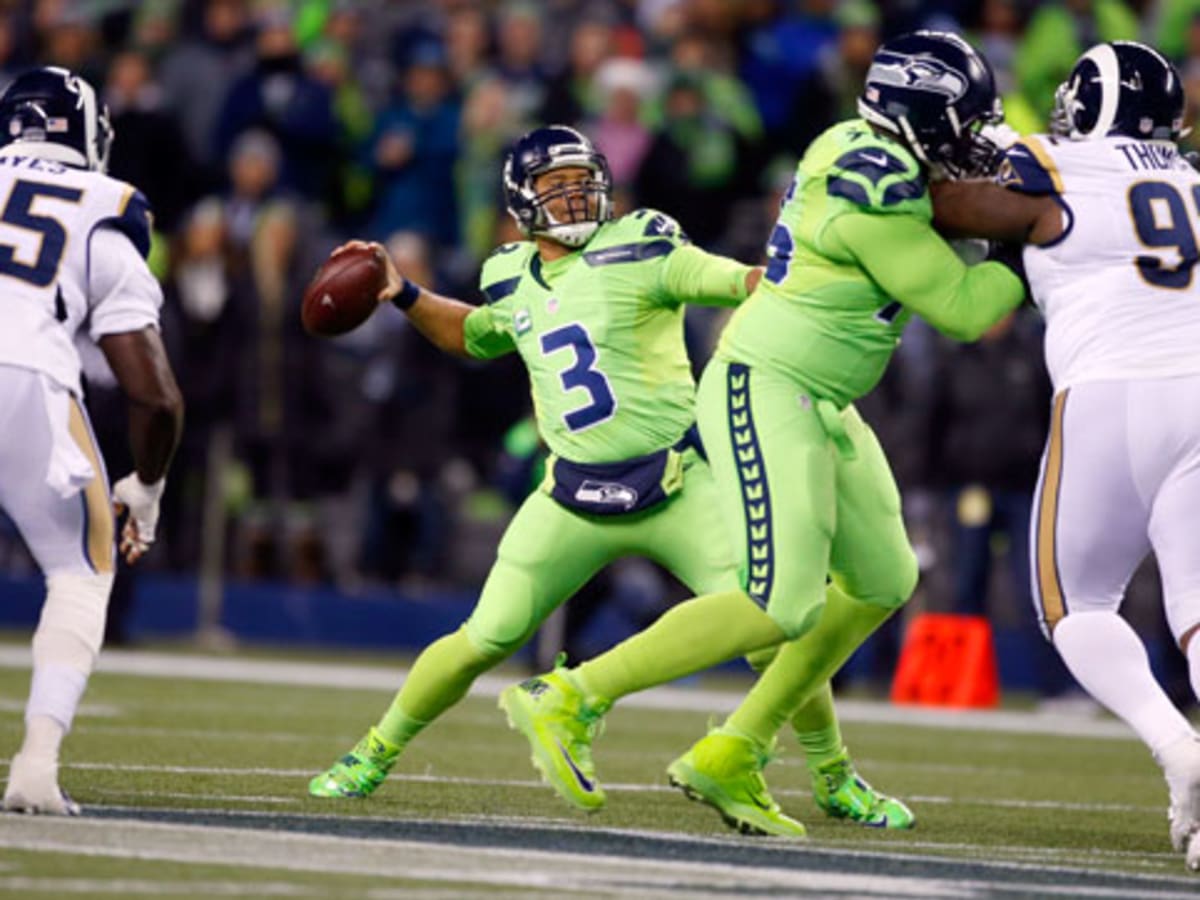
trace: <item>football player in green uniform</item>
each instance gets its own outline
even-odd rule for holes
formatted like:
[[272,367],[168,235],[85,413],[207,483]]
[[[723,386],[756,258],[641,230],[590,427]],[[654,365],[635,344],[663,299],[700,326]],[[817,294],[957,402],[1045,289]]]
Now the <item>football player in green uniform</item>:
[[[774,806],[761,774],[778,731],[878,625],[909,599],[918,569],[903,526],[899,494],[879,443],[852,403],[877,384],[912,314],[959,340],[974,340],[1023,300],[1022,279],[997,261],[967,267],[932,227],[928,178],[976,171],[1000,152],[977,131],[1000,117],[991,68],[970,46],[954,35],[922,31],[891,40],[877,51],[858,104],[861,117],[835,125],[814,141],[801,161],[768,244],[769,261],[763,281],[727,326],[698,390],[698,423],[709,454],[723,518],[732,525],[741,580],[739,588],[680,603],[640,634],[573,670],[561,669],[504,690],[500,704],[534,747],[535,760],[564,797],[595,793],[598,788],[589,747],[599,719],[614,701],[629,693],[684,676],[738,656],[783,646],[736,713],[667,769],[673,783],[716,808],[731,826],[754,830],[762,806]],[[570,758],[570,767],[548,764],[553,752]]]
[[[509,210],[530,240],[500,246],[484,264],[480,283],[488,304],[478,308],[431,292],[403,278],[388,261],[388,284],[380,296],[405,310],[413,324],[441,350],[484,360],[517,351],[528,369],[539,432],[551,451],[545,481],[520,507],[499,545],[498,555],[475,609],[462,628],[432,644],[420,655],[388,712],[351,751],[310,782],[310,794],[323,797],[362,797],[374,792],[410,739],[463,697],[474,679],[522,647],[550,614],[607,563],[632,554],[655,560],[699,593],[737,589],[736,558],[694,424],[694,386],[682,336],[684,303],[736,306],[755,288],[764,271],[707,253],[690,244],[670,217],[644,208],[615,220],[611,217],[611,181],[606,161],[580,132],[555,126],[535,130],[517,141],[505,164],[504,187]],[[802,710],[804,744],[827,811],[877,826],[906,827],[913,818],[904,805],[850,776],[828,686]],[[802,825],[766,809],[771,829],[802,835]],[[595,809],[605,801],[598,789],[571,799],[583,809]],[[832,759],[842,777],[823,774]]]

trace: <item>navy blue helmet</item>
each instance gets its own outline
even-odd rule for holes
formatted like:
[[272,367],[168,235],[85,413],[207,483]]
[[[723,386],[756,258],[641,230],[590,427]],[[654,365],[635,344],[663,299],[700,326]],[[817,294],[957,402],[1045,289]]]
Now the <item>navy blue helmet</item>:
[[[612,179],[607,160],[583,134],[569,127],[554,125],[533,130],[516,140],[504,163],[503,184],[507,208],[524,234],[545,236],[566,246],[577,247],[588,241],[602,222],[612,217]],[[591,177],[582,188],[573,185],[554,188],[538,193],[534,186],[535,179],[544,173],[564,167],[581,167],[590,171]],[[547,202],[560,197],[567,197],[567,221],[557,221],[546,207]]]
[[53,159],[71,165],[99,171],[106,170],[112,135],[107,108],[99,101],[94,90],[85,80],[62,68],[45,67],[25,72],[16,78],[0,97],[0,147],[16,142],[29,142],[31,154]]
[[1179,73],[1173,64],[1149,46],[1131,41],[1116,41],[1093,46],[1078,59],[1067,79],[1057,90],[1051,124],[1052,133],[1077,140],[1098,139],[1114,134],[1145,140],[1176,140],[1183,132],[1185,96]]
[[900,140],[925,164],[942,167],[951,176],[988,172],[1000,152],[996,146],[978,133],[981,126],[1002,121],[1002,110],[990,65],[972,46],[955,34],[932,31],[919,31],[886,41],[875,53],[858,104],[859,115]]

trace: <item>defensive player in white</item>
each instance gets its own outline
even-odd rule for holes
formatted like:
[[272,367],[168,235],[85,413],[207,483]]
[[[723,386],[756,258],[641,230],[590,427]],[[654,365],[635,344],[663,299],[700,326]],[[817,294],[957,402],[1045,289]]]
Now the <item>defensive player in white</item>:
[[1077,680],[1090,694],[1129,724],[1155,755],[1169,784],[1171,839],[1192,869],[1200,869],[1200,737],[1154,679],[1143,643],[1118,612],[1128,580],[1151,548],[1161,571],[1165,613],[1172,633],[1187,656],[1193,690],[1200,696],[1200,427],[1200,287],[1194,270],[1200,258],[1200,175],[1181,157],[1175,142],[1183,131],[1184,93],[1177,70],[1154,49],[1128,41],[1095,45],[1080,58],[1058,93],[1050,135],[1021,139],[1006,152],[996,182],[946,183],[935,192],[936,223],[953,233],[1021,243],[1031,294],[1047,320],[1045,357],[1055,390],[1050,431],[1039,480],[1031,536],[1034,594],[1043,628]]
[[[133,188],[104,174],[112,134],[106,111],[87,82],[60,68],[43,68],[20,75],[0,97],[0,257],[0,505],[14,521],[46,578],[46,597],[33,641],[33,666],[22,747],[10,762],[3,809],[50,814],[77,814],[79,809],[58,786],[58,756],[99,651],[114,572],[115,513],[129,511],[118,548],[127,561],[135,562],[153,542],[165,475],[182,426],[182,402],[157,329],[162,290],[144,261],[150,242],[150,213],[144,197]],[[76,339],[97,342],[130,403],[130,436],[136,471],[116,482],[110,498],[105,471],[81,398],[81,365]]]

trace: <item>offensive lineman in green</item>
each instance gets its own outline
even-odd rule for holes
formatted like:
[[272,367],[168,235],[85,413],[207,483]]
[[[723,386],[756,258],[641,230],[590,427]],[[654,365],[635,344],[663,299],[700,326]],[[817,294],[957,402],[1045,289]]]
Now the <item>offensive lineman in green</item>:
[[[607,563],[630,554],[656,560],[696,591],[733,590],[739,581],[714,487],[694,426],[694,387],[683,341],[683,303],[737,305],[756,286],[763,272],[690,246],[672,218],[646,209],[611,220],[611,182],[606,161],[580,132],[556,125],[531,132],[517,141],[505,164],[504,185],[508,209],[531,240],[501,246],[486,260],[480,279],[488,304],[479,308],[432,293],[404,279],[379,247],[388,268],[388,284],[379,297],[404,309],[415,326],[441,350],[484,360],[517,351],[528,368],[539,431],[552,452],[544,484],[527,499],[510,524],[476,608],[463,627],[433,643],[420,655],[389,710],[355,747],[309,784],[312,796],[361,798],[375,791],[411,738],[464,696],[473,680],[524,645],[548,615]],[[880,827],[909,827],[913,816],[901,802],[876,792],[856,775],[843,746],[827,685],[800,713],[800,736],[813,774],[815,800],[828,814]],[[804,828],[773,808],[759,810],[759,830],[802,836]],[[570,799],[588,811],[604,804],[600,789]]]
[[[560,669],[504,690],[500,701],[512,724],[526,735],[556,790],[569,798],[596,781],[590,746],[599,719],[618,697],[745,655],[783,645],[739,709],[667,769],[672,783],[717,809],[736,828],[755,820],[757,806],[772,804],[761,773],[779,730],[873,630],[908,599],[917,581],[917,566],[903,527],[899,494],[880,445],[852,404],[878,382],[911,315],[918,314],[950,337],[972,341],[1023,300],[1022,279],[996,261],[967,268],[932,227],[927,179],[933,172],[951,177],[981,169],[999,153],[977,130],[1000,118],[992,74],[982,57],[955,35],[920,31],[888,41],[875,55],[859,104],[860,118],[837,124],[815,140],[802,160],[768,244],[769,263],[762,283],[734,315],[700,383],[697,411],[725,521],[733,523],[742,585],[679,604],[640,634],[574,670]],[[545,765],[555,748],[569,757],[571,768]]]

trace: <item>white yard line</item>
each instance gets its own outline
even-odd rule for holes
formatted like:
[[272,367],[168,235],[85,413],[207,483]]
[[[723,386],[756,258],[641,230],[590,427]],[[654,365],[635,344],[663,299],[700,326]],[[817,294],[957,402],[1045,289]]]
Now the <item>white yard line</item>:
[[[97,670],[108,673],[139,676],[367,690],[394,691],[408,671],[402,667],[365,666],[336,663],[290,662],[193,655],[173,655],[157,652],[111,650],[102,652]],[[837,703],[841,721],[880,724],[915,725],[936,728],[1133,740],[1129,729],[1117,720],[1047,716],[1027,712],[941,709],[893,705],[880,702],[842,700]],[[622,705],[650,709],[722,713],[731,711],[744,695],[740,692],[664,686],[622,699]],[[0,645],[0,668],[29,668],[31,655],[27,646]],[[513,678],[485,674],[472,686],[471,695],[494,698]]]
[[[1068,802],[989,797],[954,797],[934,795],[913,795],[905,799],[917,803],[1083,812],[1162,813],[1162,804],[1131,804]],[[217,767],[116,763],[77,762],[63,764],[63,770],[133,772],[162,774],[237,777],[264,777],[306,780],[314,774],[313,770],[260,767]],[[388,781],[399,782],[546,790],[546,783],[537,779],[511,779],[447,776],[425,773],[392,772]],[[110,790],[101,792],[110,794],[205,799],[224,799],[254,802],[288,803],[297,801],[288,798],[143,791],[121,791]],[[677,790],[664,784],[606,783],[605,789],[617,792],[674,794]],[[776,796],[804,798],[811,796],[809,790],[782,788],[772,791]],[[0,759],[0,765],[8,766],[8,759]]]
[[[84,702],[77,711],[79,715],[90,717],[115,717],[120,715],[120,710],[110,705],[88,703]],[[0,713],[23,713],[25,708],[25,698],[18,698],[0,697]]]
[[120,896],[165,896],[176,895],[188,897],[245,897],[252,894],[256,897],[322,897],[323,891],[298,884],[259,882],[251,884],[233,881],[159,881],[144,879],[99,879],[36,877],[14,877],[0,877],[0,892],[15,892],[22,896],[47,895],[51,896],[113,894]]
[[[855,872],[853,862],[867,854],[845,853],[847,864],[842,872],[821,871],[798,866],[795,848],[777,865],[738,866],[717,862],[695,862],[382,839],[367,839],[206,826],[103,820],[50,820],[0,816],[0,847],[101,857],[242,866],[281,871],[351,874],[427,882],[548,890],[560,895],[597,894],[625,897],[677,897],[688,891],[716,897],[787,891],[790,896],[811,897],[846,894],[867,898],[976,898],[992,894],[998,883],[987,877],[990,872],[1013,872],[1015,867],[984,863],[978,878],[950,879]],[[1128,896],[1128,890],[1048,883],[1036,866],[1017,867],[1018,880],[1004,880],[1005,893],[1106,899]],[[1161,900],[1194,897],[1193,883],[1179,878],[1145,878],[1138,888],[1139,896]]]

